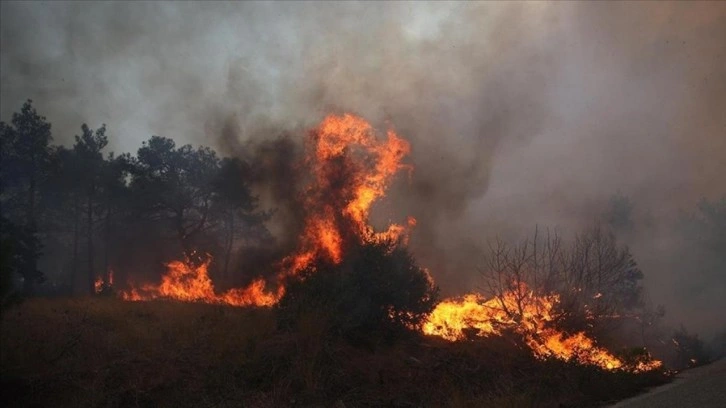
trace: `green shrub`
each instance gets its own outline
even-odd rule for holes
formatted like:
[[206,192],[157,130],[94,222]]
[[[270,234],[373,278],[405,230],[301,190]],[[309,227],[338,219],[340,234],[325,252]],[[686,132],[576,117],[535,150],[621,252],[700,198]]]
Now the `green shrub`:
[[406,248],[392,241],[376,241],[363,243],[349,250],[346,259],[336,265],[324,261],[316,262],[301,273],[300,278],[289,282],[286,293],[277,307],[280,324],[287,327],[295,327],[300,316],[313,312],[326,317],[328,330],[331,334],[342,335],[352,339],[388,338],[392,335],[418,328],[437,303],[438,288],[434,285],[427,272],[418,266]]

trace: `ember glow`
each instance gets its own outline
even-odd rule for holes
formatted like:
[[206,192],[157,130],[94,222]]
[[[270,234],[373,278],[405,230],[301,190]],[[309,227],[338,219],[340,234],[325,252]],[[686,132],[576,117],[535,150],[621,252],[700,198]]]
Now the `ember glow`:
[[113,270],[109,270],[107,275],[105,277],[101,276],[97,276],[96,280],[94,282],[94,290],[96,294],[100,294],[107,288],[112,288],[114,285],[114,274]]
[[639,372],[661,368],[662,362],[655,360],[637,363],[634,367],[625,367],[623,362],[604,349],[597,346],[594,341],[581,332],[570,335],[555,328],[553,324],[556,319],[556,308],[560,298],[556,295],[537,296],[523,285],[494,298],[488,299],[479,294],[471,294],[455,299],[443,300],[434,310],[423,327],[423,333],[440,337],[452,341],[463,340],[469,337],[484,337],[501,335],[506,328],[522,335],[536,357],[543,358],[553,357],[564,360],[574,360],[581,364],[595,365],[608,370],[625,369]]
[[103,280],[101,277],[97,277],[94,283],[94,289],[97,294],[101,292],[104,284]]

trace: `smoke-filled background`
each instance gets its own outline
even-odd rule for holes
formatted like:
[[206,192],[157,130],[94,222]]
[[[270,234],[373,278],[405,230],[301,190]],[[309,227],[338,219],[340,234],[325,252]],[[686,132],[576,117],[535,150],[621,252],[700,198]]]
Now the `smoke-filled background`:
[[[411,244],[421,264],[430,268],[446,294],[475,289],[487,240],[495,236],[521,237],[537,225],[556,228],[567,236],[603,215],[614,192],[628,197],[634,204],[636,229],[625,237],[645,273],[646,288],[653,303],[665,304],[668,318],[705,331],[723,327],[726,304],[726,271],[699,275],[698,264],[688,268],[670,261],[679,242],[671,227],[680,210],[692,211],[701,198],[716,200],[726,193],[726,4],[685,2],[551,3],[334,3],[48,2],[3,2],[0,32],[0,116],[5,121],[29,97],[52,124],[55,142],[70,143],[84,121],[93,127],[108,124],[112,151],[133,152],[152,134],[174,138],[177,142],[208,145],[225,155],[249,155],[250,140],[258,145],[284,134],[300,137],[327,113],[348,111],[361,115],[382,129],[392,126],[413,145],[408,162],[416,167],[410,179],[399,177],[387,199],[375,208],[375,222],[402,221],[409,214],[419,219]],[[290,174],[283,171],[276,182],[282,185]]]

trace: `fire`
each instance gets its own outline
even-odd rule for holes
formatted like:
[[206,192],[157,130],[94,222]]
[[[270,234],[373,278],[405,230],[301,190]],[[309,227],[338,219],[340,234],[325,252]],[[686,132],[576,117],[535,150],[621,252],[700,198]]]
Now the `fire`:
[[168,270],[159,285],[147,284],[138,288],[132,285],[130,290],[120,293],[125,300],[145,300],[161,298],[212,303],[221,303],[238,306],[272,306],[285,294],[284,281],[309,266],[316,259],[325,259],[334,263],[341,262],[347,245],[367,239],[404,239],[407,231],[415,225],[415,219],[409,217],[406,225],[392,224],[384,232],[374,232],[368,222],[371,206],[379,199],[383,197],[392,178],[400,169],[411,169],[400,161],[410,152],[410,144],[389,129],[385,138],[379,137],[370,124],[361,118],[350,114],[327,116],[316,129],[312,130],[306,140],[306,154],[305,165],[312,176],[302,192],[301,202],[306,215],[303,232],[299,238],[298,249],[279,263],[274,289],[268,289],[265,279],[256,279],[246,288],[233,289],[217,295],[207,269],[212,259],[194,267],[189,261],[172,261],[167,266]]
[[125,300],[133,301],[148,300],[159,298],[175,299],[180,301],[225,304],[236,306],[269,306],[277,302],[282,293],[269,293],[264,290],[265,284],[264,280],[255,280],[247,288],[239,289],[231,289],[221,294],[216,294],[212,281],[208,274],[208,267],[211,262],[211,257],[198,266],[194,266],[189,260],[183,261],[174,261],[167,264],[168,272],[162,278],[162,282],[158,285],[147,284],[139,288],[133,288],[129,291],[121,292],[121,297]]
[[[305,191],[304,204],[308,214],[298,251],[283,260],[282,277],[296,274],[317,257],[323,257],[334,263],[340,263],[347,242],[353,239],[369,238],[377,239],[402,237],[408,228],[397,224],[391,224],[385,232],[374,233],[368,222],[371,207],[375,201],[384,196],[390,180],[399,170],[411,167],[401,164],[401,160],[410,152],[410,144],[392,130],[388,130],[385,139],[381,140],[369,123],[359,117],[349,114],[340,116],[328,115],[316,130],[312,131],[307,141],[307,164],[313,178]],[[407,227],[412,227],[416,221],[410,217]]]
[[450,341],[464,340],[469,336],[485,337],[502,334],[504,329],[509,329],[522,335],[536,357],[541,358],[553,357],[564,360],[574,360],[581,364],[595,365],[608,370],[627,369],[638,372],[651,370],[661,367],[661,362],[656,360],[639,362],[633,367],[625,367],[624,362],[596,344],[582,332],[569,335],[553,327],[553,323],[556,319],[556,307],[559,302],[559,295],[548,295],[538,296],[521,284],[520,287],[488,300],[479,294],[470,294],[457,299],[442,300],[431,314],[423,327],[423,333],[441,337]]
[[94,293],[100,294],[107,288],[112,288],[114,284],[114,274],[113,270],[109,270],[107,277],[98,276],[94,282]]
[[[387,130],[385,138],[379,137],[369,123],[353,114],[327,116],[316,129],[312,130],[306,140],[306,158],[304,163],[311,176],[301,192],[300,202],[306,215],[296,251],[281,260],[274,281],[274,288],[267,288],[268,281],[260,277],[244,288],[236,288],[217,294],[208,272],[212,257],[196,266],[190,260],[170,262],[160,284],[147,284],[120,292],[122,299],[134,301],[162,298],[239,306],[273,306],[285,294],[285,279],[296,276],[318,259],[340,264],[349,245],[365,240],[398,239],[406,241],[408,231],[416,225],[416,220],[410,216],[405,225],[391,224],[385,231],[375,232],[368,222],[372,205],[384,196],[393,176],[401,170],[412,168],[400,162],[410,151],[410,144],[391,130]],[[442,301],[431,314],[422,329],[425,334],[438,336],[453,342],[472,336],[502,335],[505,329],[520,333],[536,357],[543,358],[552,357],[595,365],[607,369],[627,369],[642,371],[660,367],[659,361],[640,362],[634,367],[625,367],[625,363],[595,343],[582,332],[569,335],[554,328],[558,295],[537,296],[524,285],[519,285],[511,291],[489,300],[478,294],[470,294],[461,298]]]
[[94,290],[96,294],[100,293],[103,287],[104,283],[103,279],[99,276],[100,277],[97,277],[94,283]]

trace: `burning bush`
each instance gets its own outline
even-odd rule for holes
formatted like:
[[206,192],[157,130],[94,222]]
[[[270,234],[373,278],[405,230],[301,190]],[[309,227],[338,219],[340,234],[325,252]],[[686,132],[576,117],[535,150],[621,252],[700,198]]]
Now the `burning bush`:
[[622,360],[611,353],[598,341],[602,333],[614,326],[613,322],[622,317],[641,304],[640,280],[642,276],[627,248],[618,246],[613,236],[596,226],[577,237],[571,246],[565,247],[558,236],[547,235],[543,240],[536,229],[533,237],[513,246],[499,240],[492,246],[486,267],[482,273],[489,296],[477,293],[469,294],[460,298],[444,300],[438,305],[423,327],[424,333],[439,336],[452,341],[473,337],[485,337],[502,334],[505,330],[510,329],[522,336],[535,355],[543,359],[554,358],[597,366],[609,370],[650,371],[661,367],[661,362],[653,359],[648,354],[629,360]]
[[289,327],[297,325],[299,316],[311,313],[318,313],[327,317],[330,333],[351,338],[371,338],[379,335],[388,336],[410,329],[419,328],[428,314],[432,311],[438,300],[438,289],[433,283],[427,271],[418,266],[408,250],[397,242],[390,240],[373,240],[362,243],[351,249],[350,254],[339,264],[323,261],[316,262],[302,271],[299,279],[290,282],[285,293],[278,306],[279,318],[282,325]]
[[574,331],[582,331],[598,337],[608,334],[625,319],[636,315],[643,304],[641,280],[643,276],[628,248],[618,243],[612,233],[596,225],[576,236],[573,242],[567,244],[556,234],[541,234],[536,229],[532,237],[514,244],[498,240],[491,246],[482,274],[485,289],[489,295],[502,301],[507,296],[512,296],[513,309],[505,311],[509,314],[521,314],[522,307],[533,291],[539,297],[552,294],[559,295],[559,312],[557,318],[559,326]]

